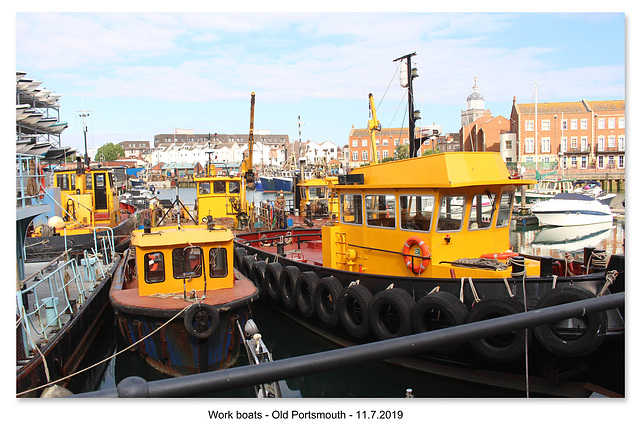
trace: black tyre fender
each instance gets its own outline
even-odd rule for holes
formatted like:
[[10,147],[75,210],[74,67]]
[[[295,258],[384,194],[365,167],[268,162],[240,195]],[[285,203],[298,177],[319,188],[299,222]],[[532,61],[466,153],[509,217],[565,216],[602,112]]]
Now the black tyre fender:
[[265,279],[265,275],[267,266],[266,262],[261,260],[254,263],[251,273],[251,279],[258,289],[259,290],[260,298],[264,298],[268,295],[267,292],[267,284]]
[[[421,333],[464,324],[468,313],[466,306],[461,302],[459,298],[447,292],[441,291],[426,295],[416,303],[411,312],[412,333]],[[437,347],[435,351],[445,354],[450,354],[454,352],[458,349],[460,344],[456,344],[449,346]]]
[[381,291],[374,295],[369,308],[369,322],[371,331],[377,339],[382,340],[399,337],[411,334],[411,311],[415,304],[415,300],[403,289],[395,288]]
[[[566,320],[551,324],[544,324],[534,327],[534,333],[538,341],[548,350],[561,356],[575,357],[584,356],[594,351],[603,342],[608,325],[608,321],[606,311],[591,313],[582,317],[572,318],[574,326],[582,326],[582,334],[563,334],[559,328]],[[543,308],[591,298],[595,298],[594,294],[582,288],[575,286],[568,286],[551,291],[541,299],[539,308]]]
[[[512,362],[520,358],[524,355],[525,347],[525,338],[527,334],[531,334],[525,329],[509,332],[499,335],[477,339],[470,342],[471,348],[480,356],[485,359],[498,363],[507,363]],[[491,298],[482,300],[474,305],[469,311],[467,318],[467,323],[497,318],[503,316],[524,312],[524,307],[522,303],[513,298]]]
[[314,293],[314,304],[316,313],[320,321],[327,327],[333,327],[339,323],[339,312],[338,307],[340,294],[343,290],[343,286],[337,278],[331,276],[320,279]]
[[369,289],[362,285],[357,284],[346,288],[342,292],[339,299],[339,315],[340,323],[345,330],[353,337],[358,339],[363,338],[369,333],[369,307],[372,300],[373,296]]
[[240,271],[242,260],[247,254],[247,250],[241,247],[236,247],[234,250],[234,267]]
[[188,333],[198,339],[205,339],[211,336],[218,328],[220,321],[218,311],[212,306],[205,304],[194,304],[185,311],[184,318],[184,326]]
[[242,258],[241,262],[239,270],[240,270],[241,274],[250,279],[251,279],[251,273],[253,268],[253,264],[257,261],[253,255],[246,255]]
[[291,310],[296,307],[296,302],[294,296],[295,286],[301,271],[295,266],[285,266],[282,270],[279,283],[282,301],[286,309]]
[[305,271],[300,274],[296,282],[294,293],[294,298],[297,306],[301,313],[305,317],[311,317],[315,312],[315,306],[313,296],[318,284],[320,280],[316,273],[312,271]]
[[273,263],[268,263],[265,272],[265,286],[268,294],[272,301],[276,302],[280,300],[281,296],[279,285],[280,276],[283,266],[279,263],[275,262]]

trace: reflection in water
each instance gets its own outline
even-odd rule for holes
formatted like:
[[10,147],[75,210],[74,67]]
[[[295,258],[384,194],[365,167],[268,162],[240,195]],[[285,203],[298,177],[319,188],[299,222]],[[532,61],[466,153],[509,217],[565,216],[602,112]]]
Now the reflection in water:
[[577,260],[581,260],[584,247],[591,247],[604,250],[608,255],[615,254],[624,254],[625,230],[625,224],[623,220],[612,224],[604,224],[564,227],[535,227],[520,229],[512,229],[510,233],[510,242],[514,251],[537,256],[550,256],[556,258],[563,258],[565,253],[571,254]]

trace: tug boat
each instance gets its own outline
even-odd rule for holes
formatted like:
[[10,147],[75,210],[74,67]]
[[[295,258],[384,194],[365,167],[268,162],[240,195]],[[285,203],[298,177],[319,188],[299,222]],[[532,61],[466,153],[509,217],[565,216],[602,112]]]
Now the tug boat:
[[123,252],[129,242],[131,232],[138,227],[140,214],[121,210],[111,170],[104,168],[91,168],[78,159],[76,168],[54,171],[53,177],[54,181],[53,188],[45,190],[44,175],[39,178],[39,196],[45,203],[50,205],[50,211],[34,219],[26,240],[26,258],[28,262],[50,261],[63,251],[70,250],[72,255],[79,255],[94,246],[96,237],[100,239],[108,236],[114,243],[118,252]]
[[131,246],[125,253],[114,277],[110,292],[110,302],[115,311],[118,328],[125,341],[135,346],[146,362],[158,371],[171,376],[178,376],[206,372],[231,367],[238,357],[243,341],[241,326],[245,326],[250,314],[250,306],[258,297],[258,291],[253,283],[233,269],[233,233],[226,228],[215,225],[213,218],[209,216],[204,218],[205,225],[170,225],[151,228],[150,220],[146,221],[144,228],[133,232]]
[[[591,251],[585,249],[585,262],[520,255],[509,248],[509,227],[516,189],[534,181],[512,178],[498,153],[455,152],[431,155],[358,168],[339,179],[336,189],[339,200],[339,219],[330,221],[319,229],[291,228],[284,231],[263,231],[237,234],[235,251],[236,262],[273,304],[292,316],[354,343],[382,340],[498,317],[617,292],[624,292],[624,256],[612,255],[609,260],[590,261]],[[521,366],[529,341],[537,359],[561,365],[564,360],[594,355],[605,338],[624,338],[624,316],[616,309],[550,325],[539,325],[530,332],[520,331],[435,350],[429,356],[456,356],[469,364],[510,371]]]

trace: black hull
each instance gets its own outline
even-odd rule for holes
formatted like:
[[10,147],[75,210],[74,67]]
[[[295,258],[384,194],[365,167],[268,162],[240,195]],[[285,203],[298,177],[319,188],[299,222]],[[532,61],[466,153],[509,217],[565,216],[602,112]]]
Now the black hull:
[[[77,313],[50,341],[41,351],[45,357],[51,381],[57,380],[72,374],[80,369],[80,365],[91,346],[101,328],[110,316],[110,310],[108,297],[113,275],[118,264],[116,260],[112,265],[105,278],[93,291],[85,303]],[[20,393],[48,384],[41,356],[37,355],[17,371],[17,396],[22,397],[36,397],[41,395],[43,389],[38,389],[21,396]],[[72,379],[68,378],[56,384],[66,388]]]
[[[66,249],[71,249],[71,256],[81,256],[85,250],[91,251],[94,246],[94,236],[92,231],[84,234],[71,235],[66,237],[66,242],[64,236],[36,237],[27,237],[25,242],[26,262],[50,262],[60,255]],[[121,253],[128,248],[131,236],[131,232],[138,227],[138,220],[134,214],[125,221],[113,228],[114,240],[116,252]],[[99,231],[97,236],[106,236],[107,231]]]
[[[507,279],[508,287],[503,279],[473,279],[473,286],[466,280],[459,278],[429,278],[390,276],[343,271],[276,255],[246,242],[254,239],[246,235],[239,235],[236,244],[237,257],[241,257],[244,253],[255,256],[257,260],[266,260],[267,264],[277,262],[284,267],[296,267],[301,273],[311,271],[321,278],[334,277],[344,289],[356,282],[368,289],[373,296],[391,287],[406,291],[414,304],[436,288],[457,298],[462,297],[467,314],[464,322],[471,322],[469,315],[477,300],[515,300],[529,311],[537,309],[542,299],[555,290],[568,287],[581,288],[594,295],[604,287],[607,270],[603,269],[595,273],[565,277],[527,277],[524,286],[522,277]],[[537,384],[542,395],[565,396],[560,386],[579,381],[583,383],[601,383],[600,386],[612,391],[612,395],[624,395],[624,308],[610,310],[603,314],[607,322],[606,332],[600,329],[593,335],[604,340],[594,350],[584,354],[560,356],[547,350],[536,339],[532,332],[528,332],[529,374],[540,379]],[[522,332],[522,358],[501,361],[485,355],[480,355],[467,343],[448,351],[440,350],[397,360],[393,363],[439,375],[486,384],[499,384],[513,376],[519,377],[515,385],[524,389],[521,376],[524,372],[524,332]],[[304,313],[299,300],[294,296],[295,303],[285,302],[283,297],[270,299],[263,288],[266,298],[261,298],[318,334],[342,346],[382,340],[370,327],[365,335],[355,335],[353,328],[347,328],[341,316],[336,323],[327,323],[326,315]],[[624,292],[624,257],[620,256],[608,267],[617,269],[620,275],[609,289],[611,293]],[[568,396],[580,396],[589,389],[571,387]],[[255,264],[250,276],[258,286]],[[410,315],[413,331],[401,335],[415,333],[414,315]],[[373,326],[373,315],[369,314],[369,325]],[[513,299],[509,294],[509,290],[515,295]],[[241,271],[247,276],[249,271]],[[622,366],[614,369],[612,365]],[[340,312],[342,308],[333,309]]]

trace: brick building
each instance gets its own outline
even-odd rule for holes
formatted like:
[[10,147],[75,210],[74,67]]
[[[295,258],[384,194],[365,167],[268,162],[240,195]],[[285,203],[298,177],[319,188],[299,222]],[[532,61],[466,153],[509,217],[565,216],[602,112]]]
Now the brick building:
[[510,131],[515,134],[515,139],[518,162],[526,169],[548,169],[558,166],[563,169],[575,170],[598,169],[602,170],[625,169],[625,100],[565,102],[529,104],[519,104],[514,97],[511,115]]
[[[353,125],[349,135],[349,140],[348,144],[349,150],[349,168],[353,168],[372,161],[371,150],[371,139],[368,129],[355,129]],[[387,157],[394,158],[396,149],[399,144],[409,144],[409,133],[407,128],[382,128],[381,132],[376,132],[376,147],[378,154],[378,160],[381,161]]]
[[488,109],[485,114],[475,120],[466,126],[463,125],[460,130],[461,151],[473,151],[500,152],[500,142],[501,134],[509,131],[510,127],[510,122],[504,116],[493,116]]

